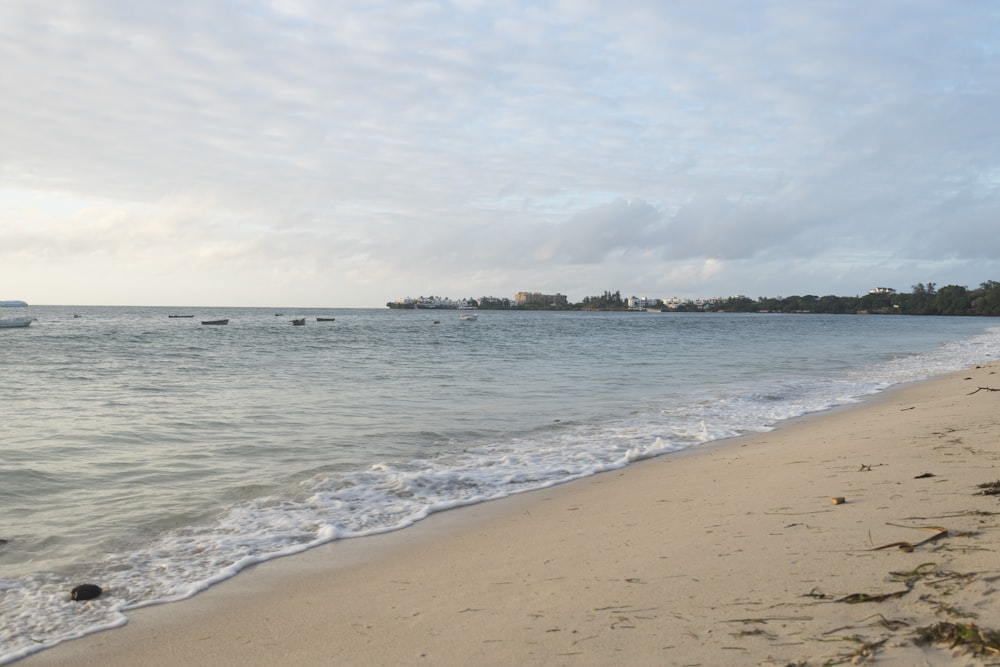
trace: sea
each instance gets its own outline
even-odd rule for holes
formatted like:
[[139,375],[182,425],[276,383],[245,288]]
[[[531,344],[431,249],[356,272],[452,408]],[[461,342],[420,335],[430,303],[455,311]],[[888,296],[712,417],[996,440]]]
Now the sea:
[[[855,315],[480,311],[478,321],[459,321],[456,311],[368,309],[107,307],[41,306],[30,309],[37,321],[28,329],[0,329],[0,665],[72,638],[125,624],[131,609],[188,598],[252,565],[338,540],[404,529],[437,512],[555,485],[725,438],[772,429],[786,420],[862,400],[890,387],[994,360],[1000,355],[1000,323],[997,319]],[[82,582],[99,584],[107,592],[95,601],[71,602],[69,590]],[[228,325],[207,327],[200,322],[225,318]]]

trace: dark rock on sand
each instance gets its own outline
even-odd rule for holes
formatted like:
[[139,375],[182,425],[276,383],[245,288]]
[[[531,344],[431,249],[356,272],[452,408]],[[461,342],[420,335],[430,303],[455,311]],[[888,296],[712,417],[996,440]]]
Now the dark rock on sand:
[[93,584],[82,584],[75,587],[71,591],[71,599],[75,601],[81,601],[93,599],[99,597],[103,591],[100,586]]

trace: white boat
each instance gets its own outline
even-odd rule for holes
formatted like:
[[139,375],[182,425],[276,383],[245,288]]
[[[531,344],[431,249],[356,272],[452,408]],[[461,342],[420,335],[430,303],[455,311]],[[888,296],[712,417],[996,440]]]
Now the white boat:
[[[28,316],[19,316],[17,317],[0,317],[0,328],[21,328],[30,326],[31,323],[35,321],[35,318]],[[26,302],[18,300],[0,301],[0,307],[5,308],[14,308],[21,307],[25,308],[29,305]]]
[[465,321],[476,321],[478,318],[478,313],[476,307],[466,306],[462,306],[458,308],[459,312],[458,319]]

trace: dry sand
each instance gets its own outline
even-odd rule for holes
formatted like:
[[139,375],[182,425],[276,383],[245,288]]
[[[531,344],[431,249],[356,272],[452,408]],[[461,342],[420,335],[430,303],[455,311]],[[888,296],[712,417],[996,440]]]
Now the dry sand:
[[1000,393],[978,387],[1000,389],[1000,365],[993,364],[896,389],[860,405],[798,420],[771,432],[725,441],[546,490],[434,516],[411,529],[379,537],[345,541],[257,567],[191,600],[131,612],[128,626],[67,643],[23,660],[24,667],[63,665],[816,665],[838,664],[917,665],[1000,664],[1000,656],[986,648],[915,643],[917,629],[945,622],[1000,630],[1000,496],[978,494],[978,484],[1000,480]]

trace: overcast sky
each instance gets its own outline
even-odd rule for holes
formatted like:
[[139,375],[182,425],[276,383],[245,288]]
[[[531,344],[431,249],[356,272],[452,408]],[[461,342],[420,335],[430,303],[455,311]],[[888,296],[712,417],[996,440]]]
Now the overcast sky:
[[916,282],[970,286],[1000,278],[1000,2],[970,1],[519,0],[169,0],[3,0],[0,14],[0,298],[75,305],[379,306],[402,296],[513,297],[517,291],[561,292],[574,301],[609,290],[649,297],[856,295],[880,285],[907,292]]

